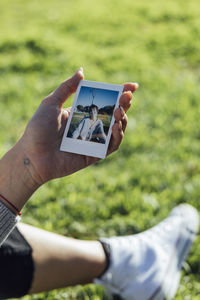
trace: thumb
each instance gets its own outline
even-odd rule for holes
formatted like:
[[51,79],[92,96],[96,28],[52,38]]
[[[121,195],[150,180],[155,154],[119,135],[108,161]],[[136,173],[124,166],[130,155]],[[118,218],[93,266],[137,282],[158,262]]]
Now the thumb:
[[53,104],[57,105],[60,107],[61,107],[67,98],[71,96],[71,94],[75,92],[78,86],[79,82],[83,79],[84,79],[83,70],[84,69],[80,68],[74,73],[74,75],[65,81],[61,83],[59,87],[50,95],[49,100]]

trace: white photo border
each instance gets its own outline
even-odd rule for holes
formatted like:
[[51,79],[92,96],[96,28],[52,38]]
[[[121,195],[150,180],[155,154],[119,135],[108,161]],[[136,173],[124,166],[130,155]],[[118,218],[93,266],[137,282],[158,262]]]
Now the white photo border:
[[60,148],[61,151],[68,152],[85,155],[95,157],[101,158],[105,158],[107,153],[108,146],[110,141],[112,131],[112,127],[114,123],[115,120],[113,114],[110,124],[105,144],[75,139],[67,137],[68,132],[71,122],[72,117],[76,106],[79,94],[81,87],[88,87],[108,90],[117,91],[119,92],[115,105],[113,113],[119,105],[119,100],[121,95],[123,91],[123,86],[121,85],[117,85],[106,83],[97,82],[93,81],[81,80],[78,86],[73,103],[68,121],[65,129]]

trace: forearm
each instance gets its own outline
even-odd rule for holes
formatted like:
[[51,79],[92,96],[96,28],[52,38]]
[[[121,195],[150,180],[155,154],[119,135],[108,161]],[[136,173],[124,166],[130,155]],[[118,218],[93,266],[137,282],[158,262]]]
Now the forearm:
[[[39,186],[33,179],[32,174],[33,166],[31,166],[31,162],[29,160],[25,155],[23,151],[22,142],[20,141],[9,151],[8,151],[0,161],[0,194],[10,201],[20,211],[24,205],[30,197]],[[5,203],[12,211],[13,209],[4,201],[1,197],[1,201]]]

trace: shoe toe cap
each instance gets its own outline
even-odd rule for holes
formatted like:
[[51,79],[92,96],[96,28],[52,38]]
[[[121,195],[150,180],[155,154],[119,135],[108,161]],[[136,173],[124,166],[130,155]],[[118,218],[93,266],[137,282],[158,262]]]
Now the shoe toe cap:
[[173,209],[170,215],[171,216],[180,216],[182,221],[182,222],[188,230],[195,234],[197,234],[199,229],[199,215],[197,210],[192,206],[188,204],[181,204]]

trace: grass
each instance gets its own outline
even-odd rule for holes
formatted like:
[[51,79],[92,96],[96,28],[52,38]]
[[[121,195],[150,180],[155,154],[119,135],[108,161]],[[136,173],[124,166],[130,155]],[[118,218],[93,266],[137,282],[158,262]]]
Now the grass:
[[[120,84],[127,81],[136,81],[140,83],[140,89],[135,96],[132,108],[129,113],[129,124],[124,141],[119,151],[96,165],[64,179],[49,182],[35,193],[23,211],[23,221],[58,233],[77,238],[92,239],[102,236],[120,235],[139,232],[148,228],[163,219],[175,205],[184,202],[190,203],[200,210],[200,124],[199,120],[200,100],[200,20],[198,11],[199,0],[171,0],[163,2],[158,0],[146,1],[116,0],[104,1],[77,0],[71,1],[57,0],[31,1],[20,0],[12,1],[0,0],[1,31],[0,54],[0,116],[0,154],[3,155],[17,140],[21,135],[27,122],[43,98],[48,94],[62,81],[80,66],[84,67],[85,79]],[[200,274],[200,240],[199,236],[193,246],[181,279],[181,284],[175,299],[198,299]],[[25,297],[22,300],[39,299],[94,299],[107,299],[102,289],[93,285],[71,288]],[[73,103],[71,98],[67,104]]]

